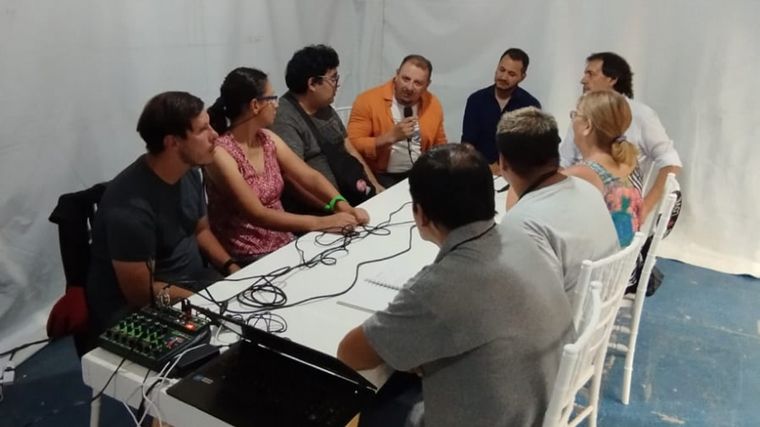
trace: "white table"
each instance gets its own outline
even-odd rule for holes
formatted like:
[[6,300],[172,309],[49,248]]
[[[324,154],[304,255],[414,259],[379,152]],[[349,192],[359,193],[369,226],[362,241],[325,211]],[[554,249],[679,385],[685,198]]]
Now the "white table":
[[[319,265],[295,270],[275,280],[275,284],[286,292],[288,304],[318,295],[337,293],[348,288],[354,277],[357,264],[363,261],[385,257],[406,249],[409,244],[409,231],[413,218],[407,181],[403,181],[361,205],[370,213],[372,226],[387,221],[391,212],[402,209],[391,218],[390,223],[408,222],[388,227],[390,235],[372,235],[353,242],[347,247],[349,252],[334,254],[337,261],[334,265]],[[287,331],[280,335],[335,357],[339,342],[348,331],[363,322],[372,313],[342,304],[339,297],[318,300],[275,311],[287,321]],[[436,246],[422,240],[416,230],[412,230],[412,250],[398,257],[380,263],[365,265],[360,268],[357,284],[350,292],[361,292],[360,281],[390,268],[405,271],[418,270],[432,261],[439,250]],[[223,426],[227,424],[168,395],[165,391],[171,381],[150,393],[164,421],[176,426]],[[148,369],[126,360],[103,393],[136,408],[142,397],[140,389]],[[100,347],[82,357],[83,380],[96,393],[101,390],[122,359]],[[296,265],[301,261],[294,242],[230,276],[233,279],[264,274],[286,266]],[[235,296],[250,286],[254,280],[235,282],[223,280],[209,287],[209,291],[217,301]],[[305,253],[305,258],[309,259],[326,248],[314,243],[321,233],[309,233],[299,239],[298,245]],[[370,371],[362,371],[363,375],[378,387],[384,383],[391,371],[386,366]],[[506,193],[496,193],[497,220],[504,214]],[[217,310],[212,303],[196,295],[190,299],[193,304]],[[91,426],[97,426],[99,414],[99,401],[92,405]],[[338,236],[322,235],[321,241],[338,240]],[[235,299],[227,307],[232,310],[239,308]],[[505,184],[499,177],[495,183],[497,190]]]

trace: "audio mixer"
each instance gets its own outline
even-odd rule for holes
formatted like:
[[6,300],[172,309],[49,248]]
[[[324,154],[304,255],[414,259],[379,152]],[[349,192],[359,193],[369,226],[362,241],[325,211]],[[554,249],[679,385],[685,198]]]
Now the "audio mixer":
[[206,342],[209,338],[209,321],[204,318],[198,317],[171,307],[159,307],[147,306],[135,312],[131,313],[99,336],[98,343],[103,348],[127,359],[156,371],[160,371],[163,367],[177,355],[189,347]]

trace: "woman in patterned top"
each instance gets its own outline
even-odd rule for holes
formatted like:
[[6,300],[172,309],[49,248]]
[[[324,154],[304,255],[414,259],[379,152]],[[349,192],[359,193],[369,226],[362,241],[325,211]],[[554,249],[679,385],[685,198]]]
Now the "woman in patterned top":
[[570,113],[576,143],[583,157],[583,161],[564,170],[563,173],[583,178],[599,188],[603,194],[617,231],[621,246],[628,246],[640,225],[642,202],[641,192],[631,183],[631,176],[636,169],[638,152],[637,148],[625,139],[624,131],[629,128],[632,118],[630,107],[624,96],[610,90],[586,92],[580,99],[576,109]]
[[[350,206],[324,176],[304,163],[278,136],[266,128],[273,123],[278,105],[278,100],[265,74],[257,69],[241,67],[229,72],[220,89],[221,95],[208,111],[212,125],[221,136],[217,140],[213,163],[206,167],[206,187],[208,195],[208,214],[211,228],[227,251],[242,265],[246,264],[287,244],[294,238],[291,232],[302,232],[320,230],[339,232],[369,221],[367,212]],[[280,199],[285,181],[300,189],[306,201],[330,212],[325,216],[299,215],[284,211]]]

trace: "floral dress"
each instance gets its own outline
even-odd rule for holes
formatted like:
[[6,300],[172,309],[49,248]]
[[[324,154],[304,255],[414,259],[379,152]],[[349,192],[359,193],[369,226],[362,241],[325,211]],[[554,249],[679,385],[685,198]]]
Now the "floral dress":
[[[223,246],[233,257],[248,258],[267,254],[289,243],[294,238],[291,233],[266,229],[252,223],[238,202],[229,196],[229,191],[223,191],[212,181],[206,180],[209,220],[212,231]],[[264,155],[264,169],[262,173],[257,173],[234,138],[232,134],[224,135],[216,140],[217,149],[223,149],[229,153],[237,163],[238,169],[246,182],[254,191],[263,205],[269,209],[283,210],[280,199],[284,186],[284,182],[277,158],[275,144],[265,131],[259,131],[256,136],[262,144]]]
[[615,177],[600,164],[596,162],[586,160],[581,163],[591,168],[599,177],[603,183],[604,187],[603,195],[614,224],[621,246],[626,247],[632,240],[635,233],[639,230],[640,224],[640,218],[643,202],[640,190],[635,187],[629,176],[624,178]]

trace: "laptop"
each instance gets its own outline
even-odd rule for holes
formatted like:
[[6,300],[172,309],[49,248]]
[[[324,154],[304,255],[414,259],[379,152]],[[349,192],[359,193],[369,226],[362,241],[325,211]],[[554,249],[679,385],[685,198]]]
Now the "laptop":
[[335,358],[323,353],[198,307],[192,307],[210,317],[213,321],[241,331],[242,339],[225,352],[188,375],[167,390],[168,394],[234,426],[344,426],[374,399],[376,388],[359,374]]

